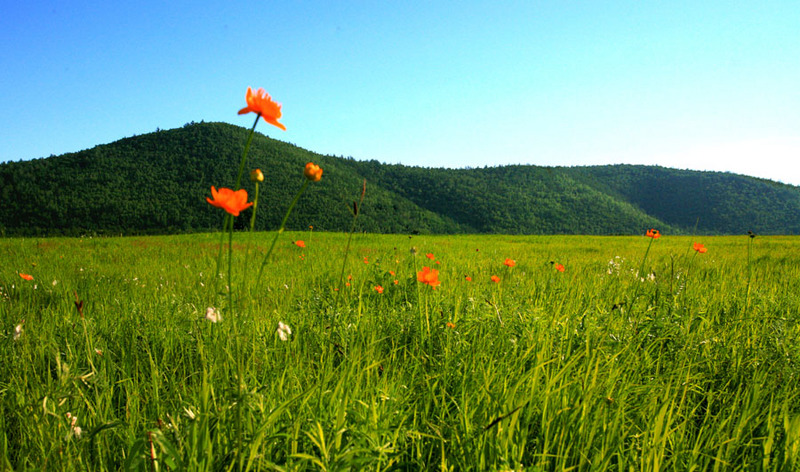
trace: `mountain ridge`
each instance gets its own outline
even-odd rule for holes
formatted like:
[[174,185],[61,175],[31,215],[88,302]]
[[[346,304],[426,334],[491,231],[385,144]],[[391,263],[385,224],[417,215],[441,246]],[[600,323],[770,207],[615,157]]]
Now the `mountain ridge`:
[[[311,185],[287,223],[287,229],[313,228],[326,231],[345,231],[350,228],[352,202],[360,196],[363,179],[367,180],[366,197],[359,220],[360,231],[387,233],[641,234],[648,228],[657,227],[664,233],[743,234],[750,230],[760,234],[800,234],[800,187],[737,174],[630,165],[564,167],[517,165],[461,169],[414,167],[319,154],[257,133],[252,142],[247,170],[260,166],[267,178],[261,186],[256,230],[277,229],[289,203],[302,182],[302,166],[312,160],[324,169],[323,181]],[[228,123],[201,123],[124,138],[86,150],[27,161],[0,163],[0,199],[0,235],[17,236],[102,234],[158,234],[217,230],[221,225],[221,214],[205,202],[211,186],[231,188],[248,130]],[[250,219],[250,209],[236,220],[241,229]],[[253,184],[248,181],[243,186],[253,195]]]

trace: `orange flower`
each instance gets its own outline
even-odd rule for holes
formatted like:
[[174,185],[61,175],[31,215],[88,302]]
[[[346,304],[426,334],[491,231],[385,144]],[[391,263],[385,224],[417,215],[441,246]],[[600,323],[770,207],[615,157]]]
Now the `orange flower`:
[[434,254],[430,253],[427,253],[426,256],[428,259],[433,260],[435,258]]
[[302,240],[296,240],[294,244],[299,247],[301,248],[305,248],[306,246],[305,242]]
[[262,182],[264,181],[264,177],[263,173],[260,169],[256,169],[252,171],[251,170],[250,177],[251,182]]
[[363,260],[364,264],[369,264],[368,257],[364,257]]
[[384,292],[384,288],[380,285],[378,285],[374,287],[374,290],[380,294],[382,294]]
[[397,279],[393,280],[394,285],[398,285],[399,284],[399,280],[395,280]]
[[256,113],[263,118],[266,122],[275,126],[283,130],[287,130],[285,126],[277,121],[282,116],[281,105],[273,101],[269,94],[267,94],[263,88],[259,88],[256,92],[253,92],[251,87],[248,87],[246,97],[247,107],[241,109],[238,113],[240,115],[252,112]]
[[25,280],[30,281],[31,281],[35,278],[33,276],[25,273],[19,273],[19,276]]
[[516,261],[509,258],[506,258],[503,264],[509,267],[513,267],[516,265]]
[[438,278],[439,271],[430,269],[429,267],[425,266],[422,271],[418,272],[418,281],[429,285],[434,289],[441,284]]
[[693,245],[693,249],[698,253],[705,253],[707,252],[707,248],[705,248],[703,244],[699,243],[694,243]]
[[565,270],[565,269],[564,265],[560,264],[561,263],[556,263],[555,265],[555,269],[560,272],[564,272]]
[[389,274],[393,276],[396,274],[395,271],[391,271],[390,269]]
[[500,278],[498,276],[494,275],[491,276],[491,281],[495,283],[499,283],[500,282]]
[[253,202],[246,203],[248,196],[246,190],[242,189],[236,191],[226,188],[220,188],[218,192],[213,185],[211,191],[213,199],[207,198],[207,201],[213,206],[221,208],[233,216],[239,216],[241,211],[253,205]]
[[466,275],[465,276],[465,281],[470,282],[472,281],[472,278],[470,276]]
[[304,171],[304,176],[309,180],[313,182],[317,182],[321,180],[321,177],[323,172],[322,168],[316,165],[311,162],[306,164]]
[[651,228],[646,232],[646,236],[655,239],[657,239],[661,237],[661,235],[659,231]]
[[445,326],[451,329],[455,329],[456,325],[455,324],[451,322],[447,322]]

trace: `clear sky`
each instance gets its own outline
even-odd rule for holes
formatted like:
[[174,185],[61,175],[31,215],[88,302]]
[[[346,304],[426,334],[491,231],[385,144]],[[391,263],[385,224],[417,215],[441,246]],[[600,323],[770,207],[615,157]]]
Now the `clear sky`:
[[81,150],[128,136],[181,126],[190,121],[223,121],[249,128],[255,115],[238,116],[247,86],[265,88],[283,107],[284,132],[261,122],[258,131],[316,152],[411,165],[454,167],[509,164],[578,165],[629,163],[742,173],[800,185],[800,1],[474,1],[168,1],[0,1],[0,161],[28,159]]

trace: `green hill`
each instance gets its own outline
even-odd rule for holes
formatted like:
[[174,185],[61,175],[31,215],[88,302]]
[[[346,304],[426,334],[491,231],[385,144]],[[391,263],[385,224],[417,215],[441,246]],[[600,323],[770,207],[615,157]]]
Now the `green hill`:
[[[267,178],[262,185],[257,230],[276,229],[290,201],[302,182],[302,167],[310,160],[324,167],[323,181],[312,185],[300,201],[288,223],[288,229],[302,229],[312,225],[318,230],[341,231],[349,229],[352,201],[359,198],[363,178],[369,182],[358,229],[373,233],[641,234],[646,228],[655,227],[666,233],[692,232],[699,217],[698,233],[740,234],[750,230],[763,234],[800,234],[800,188],[733,174],[689,171],[646,166],[557,167],[509,166],[474,169],[446,169],[411,167],[322,155],[256,133],[252,145],[247,169],[261,168]],[[248,130],[225,123],[192,123],[180,128],[131,137],[83,151],[29,161],[0,163],[0,235],[148,234],[215,230],[221,227],[222,214],[205,202],[211,186],[232,186]],[[249,209],[236,222],[242,227],[249,219]],[[252,184],[248,181],[244,186],[252,194]]]

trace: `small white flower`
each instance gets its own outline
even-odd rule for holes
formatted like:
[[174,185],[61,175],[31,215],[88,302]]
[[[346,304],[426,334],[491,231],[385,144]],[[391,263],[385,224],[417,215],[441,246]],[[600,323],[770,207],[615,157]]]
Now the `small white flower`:
[[74,436],[76,439],[80,438],[82,431],[81,427],[77,426],[78,417],[72,415],[69,411],[66,415],[66,419],[70,422],[69,427],[70,427],[70,431],[67,436],[67,438]]
[[292,331],[289,325],[283,323],[279,321],[277,329],[277,333],[282,341],[287,341],[291,335]]
[[14,330],[13,339],[15,341],[16,341],[20,338],[23,331],[22,324],[21,322],[20,324],[16,325]]
[[220,322],[222,319],[221,315],[218,309],[217,309],[213,307],[208,307],[205,316],[205,318],[214,323]]

